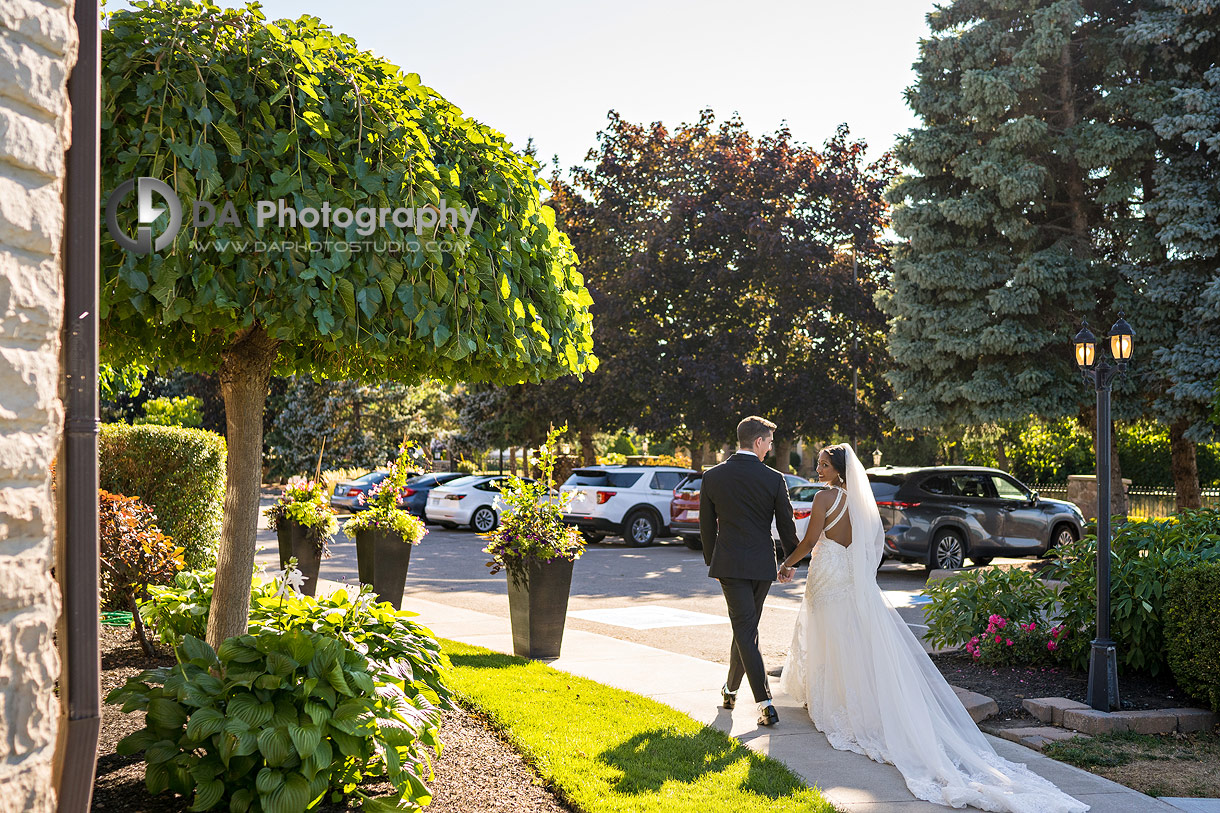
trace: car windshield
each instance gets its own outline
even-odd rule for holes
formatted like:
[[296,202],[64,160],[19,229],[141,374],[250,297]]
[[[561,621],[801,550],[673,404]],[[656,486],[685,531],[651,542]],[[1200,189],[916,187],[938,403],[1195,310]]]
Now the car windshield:
[[610,471],[591,469],[575,470],[570,477],[562,484],[566,486],[606,486],[620,488],[628,488],[634,485],[642,476],[642,472],[630,472]]

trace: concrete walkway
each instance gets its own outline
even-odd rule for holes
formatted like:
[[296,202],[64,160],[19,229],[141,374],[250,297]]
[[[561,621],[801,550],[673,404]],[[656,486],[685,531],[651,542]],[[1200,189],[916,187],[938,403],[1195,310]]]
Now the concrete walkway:
[[[562,657],[551,663],[551,667],[655,699],[733,736],[752,749],[781,760],[809,785],[818,787],[835,806],[846,813],[943,813],[947,808],[913,799],[897,769],[853,753],[834,750],[813,726],[802,706],[780,693],[774,698],[781,720],[775,728],[757,728],[755,704],[743,701],[734,712],[720,708],[719,690],[726,676],[724,665],[586,631],[569,630],[565,633]],[[1008,760],[1024,764],[1099,813],[1181,813],[1177,808],[1090,773],[1053,760],[1027,748],[987,735],[995,750]],[[501,617],[406,596],[403,608],[414,612],[437,636],[505,653],[513,652],[508,620]]]

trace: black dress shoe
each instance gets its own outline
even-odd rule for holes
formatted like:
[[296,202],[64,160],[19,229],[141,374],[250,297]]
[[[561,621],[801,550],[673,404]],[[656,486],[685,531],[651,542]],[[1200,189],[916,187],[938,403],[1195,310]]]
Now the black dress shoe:
[[760,715],[758,721],[758,726],[771,726],[776,724],[779,718],[777,711],[774,706],[768,706],[760,711]]
[[722,692],[723,708],[731,710],[733,709],[735,705],[736,693],[731,693],[722,687]]

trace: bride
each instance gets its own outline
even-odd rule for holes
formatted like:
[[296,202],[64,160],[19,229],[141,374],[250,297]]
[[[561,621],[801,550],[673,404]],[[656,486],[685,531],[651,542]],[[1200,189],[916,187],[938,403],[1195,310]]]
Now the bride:
[[781,680],[782,689],[807,707],[812,721],[836,749],[853,751],[896,766],[914,797],[943,805],[1015,813],[1079,813],[1089,808],[1025,767],[998,756],[905,623],[881,593],[875,575],[882,556],[883,529],[866,473],[849,445],[844,444],[823,449],[816,464],[820,480],[832,486],[817,494],[805,538],[780,566],[779,581],[791,582],[797,562],[812,552],[805,592]]

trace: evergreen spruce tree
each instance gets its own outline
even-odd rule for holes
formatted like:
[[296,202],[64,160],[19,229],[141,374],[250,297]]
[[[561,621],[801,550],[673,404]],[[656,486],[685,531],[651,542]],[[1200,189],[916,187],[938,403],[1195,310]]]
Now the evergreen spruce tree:
[[[1085,316],[1101,336],[1126,298],[1126,286],[1110,256],[1112,209],[1129,196],[1148,146],[1148,134],[1116,119],[1102,89],[1114,70],[1119,33],[1111,6],[1062,0],[1015,4],[998,0],[959,0],[928,15],[932,35],[923,41],[908,102],[923,122],[898,141],[897,156],[912,169],[891,189],[895,229],[906,242],[896,250],[892,291],[880,298],[890,318],[889,348],[898,368],[890,376],[896,394],[887,411],[901,427],[935,427],[1013,422],[1032,414],[1048,417],[1076,414],[1089,421],[1092,393],[1072,371],[1070,341]],[[1118,458],[1113,449],[1115,512],[1125,511]]]
[[1215,439],[1217,427],[1208,420],[1220,367],[1220,213],[1220,40],[1217,36],[1217,8],[1214,0],[1160,0],[1126,29],[1127,50],[1147,53],[1147,68],[1137,89],[1141,102],[1135,112],[1142,124],[1156,133],[1158,158],[1146,174],[1145,207],[1155,246],[1153,261],[1130,270],[1142,299],[1141,320],[1160,331],[1151,354],[1158,381],[1153,413],[1170,428],[1173,472],[1179,509],[1201,505],[1195,444]]

